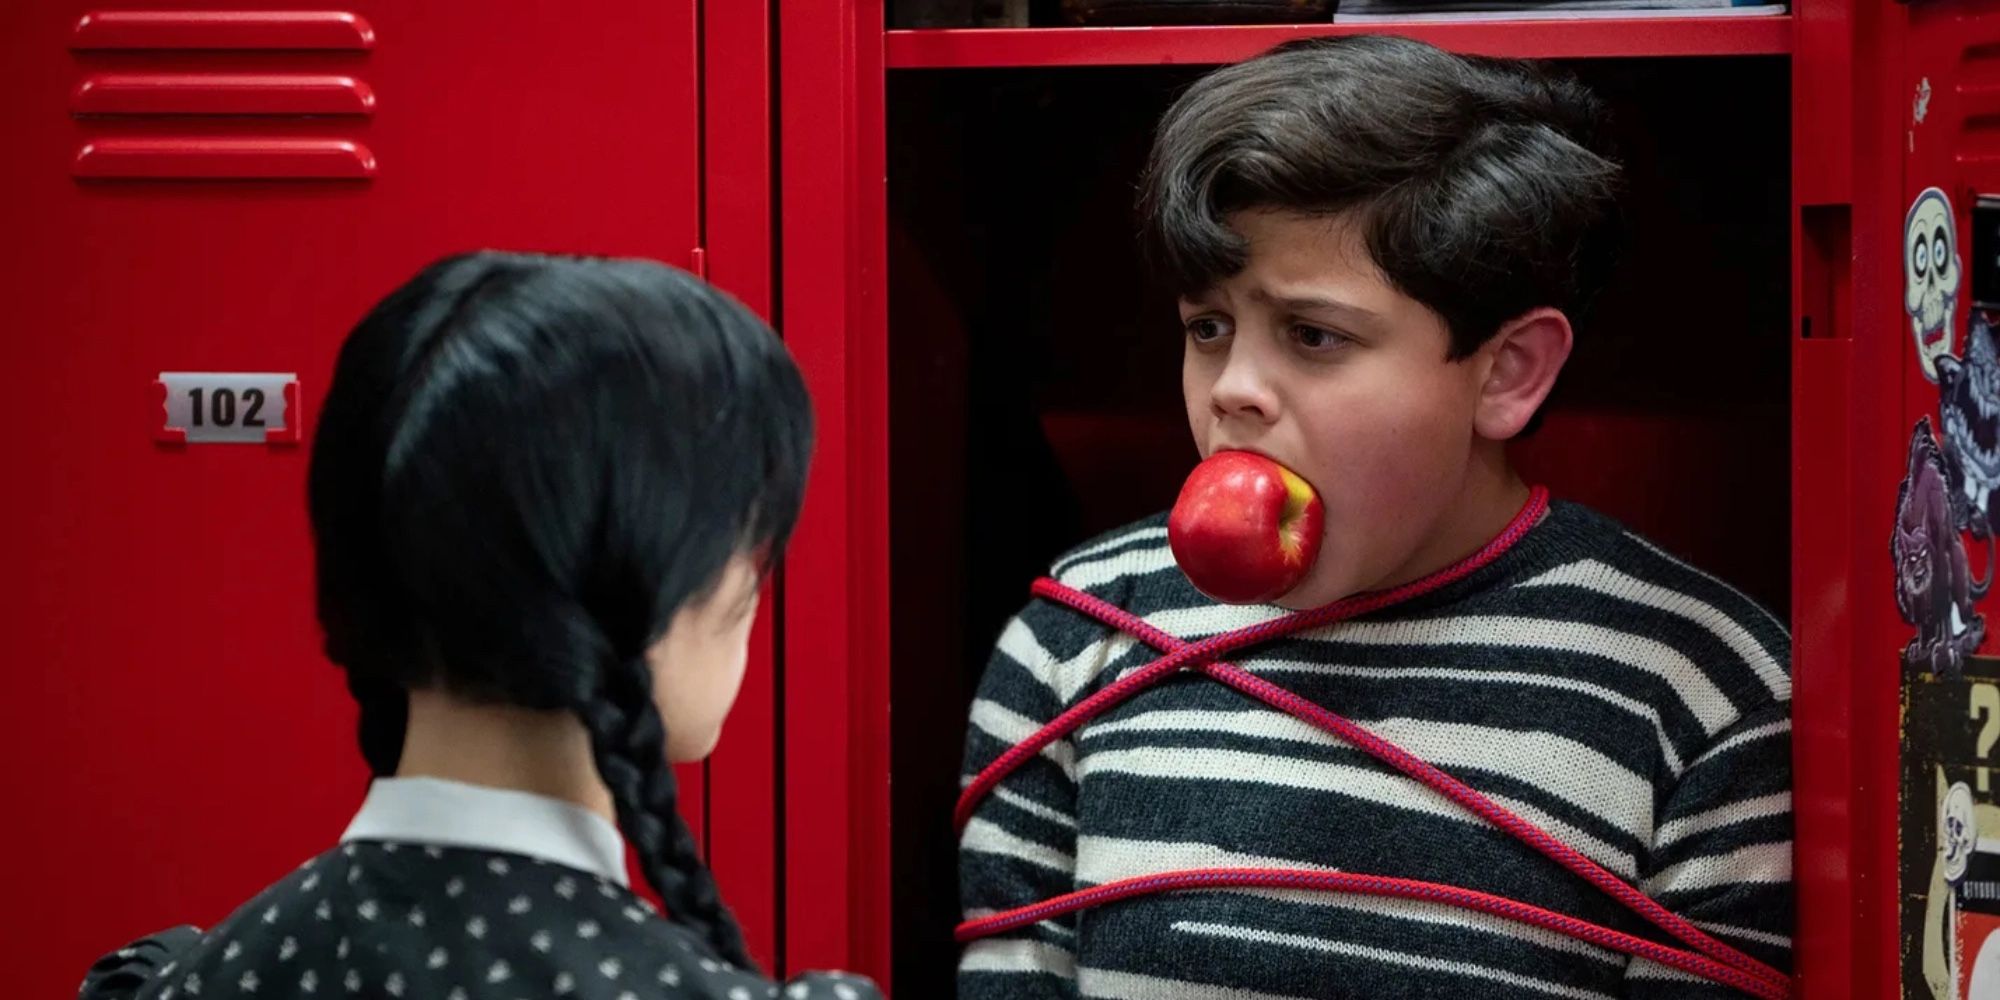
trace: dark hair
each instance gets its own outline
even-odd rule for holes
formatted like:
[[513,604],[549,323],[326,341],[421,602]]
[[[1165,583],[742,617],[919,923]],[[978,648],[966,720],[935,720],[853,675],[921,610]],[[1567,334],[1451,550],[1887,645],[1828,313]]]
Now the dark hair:
[[1225,218],[1240,209],[1269,208],[1319,215],[1355,212],[1376,265],[1393,285],[1442,316],[1451,330],[1453,359],[1470,355],[1508,320],[1542,305],[1580,313],[1603,283],[1615,241],[1614,196],[1619,169],[1604,145],[1601,103],[1576,80],[1527,62],[1455,55],[1417,41],[1387,36],[1354,36],[1287,43],[1262,56],[1216,71],[1194,84],[1163,117],[1142,182],[1140,209],[1148,260],[1177,294],[1195,295],[1244,268],[1247,247]]
[[409,689],[436,687],[473,700],[577,713],[589,732],[595,763],[615,802],[618,823],[674,918],[704,931],[727,960],[749,967],[742,938],[676,809],[677,790],[644,656],[685,602],[709,594],[733,555],[755,551],[776,558],[795,523],[811,448],[811,413],[801,377],[778,338],[744,307],[690,275],[648,262],[481,253],[438,261],[387,297],[353,330],[341,350],[313,444],[308,497],[317,554],[318,611],[328,656],[342,667],[361,708],[360,746],[375,774],[392,774],[400,757]]

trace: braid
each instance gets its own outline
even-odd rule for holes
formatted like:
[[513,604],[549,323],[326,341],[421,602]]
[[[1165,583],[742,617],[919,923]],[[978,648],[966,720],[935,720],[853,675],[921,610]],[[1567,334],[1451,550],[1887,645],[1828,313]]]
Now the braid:
[[317,422],[308,479],[318,605],[327,658],[341,667],[360,710],[357,742],[378,777],[398,771],[411,718],[409,695],[433,692],[468,703],[567,713],[584,723],[598,776],[611,793],[618,827],[675,920],[700,933],[715,956],[751,967],[743,937],[676,806],[678,794],[645,650],[667,633],[682,603],[704,596],[734,557],[782,548],[796,518],[811,442],[811,407],[796,367],[773,332],[740,304],[689,275],[643,261],[481,253],[440,260],[377,304],[344,341]]
[[358,740],[362,754],[373,775],[379,777],[393,775],[397,770],[403,747],[408,716],[408,695],[395,681],[350,668],[345,671],[348,687],[359,707]]
[[695,837],[676,808],[677,781],[666,759],[665,727],[652,698],[651,673],[642,659],[611,666],[603,678],[600,691],[578,709],[590,735],[595,763],[614,800],[619,826],[634,846],[647,879],[660,894],[672,917],[701,931],[724,959],[744,970],[755,970],[738,924],[721,899],[716,882],[700,856]]

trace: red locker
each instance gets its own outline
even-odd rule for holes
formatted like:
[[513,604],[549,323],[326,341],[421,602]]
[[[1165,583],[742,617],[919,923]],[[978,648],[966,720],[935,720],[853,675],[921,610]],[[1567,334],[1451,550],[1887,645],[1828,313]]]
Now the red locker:
[[[286,419],[306,430],[340,338],[372,301],[437,255],[482,247],[636,255],[692,267],[705,255],[717,281],[769,312],[768,37],[762,12],[711,3],[705,36],[695,0],[597,3],[591,15],[533,0],[454,5],[360,2],[324,9],[234,4],[213,10],[141,0],[108,8],[69,2],[9,3],[0,15],[0,71],[7,154],[0,170],[0,213],[13,252],[0,289],[13,314],[3,367],[18,377],[0,405],[19,479],[0,501],[10,585],[4,620],[19,685],[0,710],[10,808],[9,949],[28,973],[13,989],[22,996],[66,996],[96,954],[174,922],[208,923],[338,836],[364,781],[342,680],[318,653],[304,513],[304,448],[294,444],[164,444],[160,372],[296,372],[300,404]],[[703,768],[684,769],[688,804],[758,954],[775,955],[774,645],[766,622],[728,745],[710,764],[723,788],[704,796]]]
[[[1922,518],[1924,483],[1916,455],[1933,447],[1922,433],[1928,424],[1961,506],[1947,552],[1963,551],[1968,571],[1964,592],[1951,595],[1959,619],[1942,631],[1927,626],[1926,615],[1884,605],[1865,576],[1856,576],[1859,635],[1882,636],[1855,650],[1855,728],[1867,795],[1857,807],[1874,821],[1862,844],[1897,890],[1894,905],[1878,911],[1876,931],[1894,941],[1898,986],[1906,998],[1990,996],[2000,984],[2000,810],[1989,767],[2000,726],[2000,662],[1985,654],[1957,664],[1896,664],[1890,651],[1911,640],[1992,650],[1991,630],[1978,634],[1994,605],[1982,595],[1996,563],[1988,529],[1988,399],[1994,397],[1996,265],[2000,265],[2000,129],[2000,5],[1947,0],[1895,10],[1878,69],[1888,107],[1879,122],[1899,138],[1874,165],[1883,183],[1855,204],[1875,214],[1882,227],[1870,249],[1899,248],[1898,258],[1873,260],[1883,294],[1864,305],[1880,353],[1894,352],[1893,377],[1868,388],[1880,423],[1868,439],[1871,501],[1892,500],[1899,556],[1909,557],[1909,528]],[[1911,588],[1901,571],[1886,586],[1899,596]],[[1903,480],[1892,494],[1883,483]]]
[[[5,619],[29,685],[6,702],[12,857],[28,859],[9,938],[36,959],[25,994],[70,988],[83,962],[119,940],[180,919],[209,920],[331,837],[360,791],[344,692],[315,649],[302,514],[303,450],[291,445],[162,445],[158,374],[171,371],[297,372],[305,431],[337,338],[375,296],[433,255],[479,245],[634,254],[693,264],[779,321],[819,407],[820,443],[806,508],[740,707],[703,786],[710,854],[758,952],[775,968],[849,967],[930,996],[948,976],[953,892],[948,815],[965,706],[994,608],[1018,604],[1035,560],[1109,522],[1164,505],[1189,451],[1141,346],[1151,298],[1117,235],[1132,158],[1165,94],[1200,70],[1330,26],[885,31],[882,0],[781,4],[617,1],[585,16],[528,0],[461,5],[375,3],[251,18],[146,0],[111,9],[35,1],[0,12],[9,153],[0,180],[18,258],[0,286],[18,309],[1,412],[25,476],[0,502],[14,584]],[[1972,317],[1978,194],[2000,194],[1989,150],[2000,8],[1988,0],[1799,0],[1787,17],[1383,26],[1463,51],[1569,60],[1630,116],[1644,242],[1608,308],[1626,319],[1525,459],[1565,495],[1597,503],[1791,613],[1794,637],[1799,982],[1806,997],[1883,997],[1924,980],[1924,937],[1905,934],[1905,911],[1930,891],[1905,879],[1899,844],[1937,831],[1905,818],[1911,692],[1896,658],[1918,629],[1899,614],[1887,547],[1917,417],[1944,418],[1906,309],[1906,224],[1922,191],[1945,193],[1963,277],[1949,325],[1962,345]],[[1023,335],[1025,361],[990,354],[994,274],[1025,283],[1067,320]],[[1019,469],[1045,488],[1003,513],[986,485]],[[1076,391],[1076,373],[1129,370],[1104,406]],[[1949,766],[1976,769],[1981,708],[1965,703],[1955,739],[1976,744]],[[1646,488],[1641,458],[1673,469],[1677,489]],[[967,415],[976,407],[1008,430],[975,439]],[[1985,548],[1968,538],[1970,573],[1983,572]]]

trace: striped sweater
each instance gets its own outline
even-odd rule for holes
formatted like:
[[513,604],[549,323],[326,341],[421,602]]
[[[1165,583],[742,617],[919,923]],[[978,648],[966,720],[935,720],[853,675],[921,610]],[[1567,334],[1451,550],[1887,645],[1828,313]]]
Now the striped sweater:
[[[1361,724],[1514,811],[1719,938],[1778,968],[1788,968],[1792,925],[1789,636],[1748,599],[1583,507],[1559,503],[1502,557],[1461,580],[1387,609],[1247,650],[1230,662]],[[1204,678],[1183,674],[1141,692],[1026,762],[980,803],[960,838],[962,904],[969,919],[1121,878],[1189,868],[1254,867],[1335,870],[1442,882],[1513,898],[1658,941],[1670,940],[1594,888],[1425,787],[1312,727]],[[1735,997],[1684,973],[1525,925],[1435,903],[1306,892],[1226,889],[1140,896],[968,945],[958,971],[961,1000],[1091,997],[1129,1000],[1458,997]],[[1066,708],[1158,655],[1077,612],[1037,599],[1005,627],[970,712],[966,779]],[[1197,593],[1174,565],[1159,516],[1091,542],[1058,561],[1051,575],[1190,641],[1276,617],[1282,609],[1218,605]]]

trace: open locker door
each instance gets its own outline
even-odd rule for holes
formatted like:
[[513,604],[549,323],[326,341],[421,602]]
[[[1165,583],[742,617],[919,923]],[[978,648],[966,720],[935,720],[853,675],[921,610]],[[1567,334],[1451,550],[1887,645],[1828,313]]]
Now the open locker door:
[[1900,402],[1880,409],[1898,415],[1894,474],[1880,468],[1872,491],[1896,499],[1892,540],[1894,605],[1881,592],[1859,591],[1863,607],[1894,606],[1902,628],[1891,648],[1856,653],[1856,707],[1890,700],[1889,676],[1897,677],[1895,752],[1895,799],[1863,799],[1864,807],[1895,816],[1880,823],[1876,845],[1894,844],[1894,926],[1902,997],[1932,1000],[2000,996],[2000,785],[1991,777],[2000,730],[2000,658],[1989,655],[1995,548],[1995,528],[2000,528],[2000,337],[2000,172],[2000,5],[1987,0],[1925,0],[1910,5],[1894,95],[1903,105],[1897,267],[1881,269],[1901,295],[1893,336],[1900,361],[1884,388]]
[[[9,954],[26,959],[11,991],[21,996],[68,996],[91,959],[126,940],[176,922],[209,923],[336,837],[364,789],[342,678],[319,654],[304,503],[306,444],[339,340],[375,299],[440,254],[487,247],[643,256],[686,267],[703,236],[697,0],[614,0],[579,8],[530,0],[417,3],[358,1],[329,9],[201,10],[149,0],[96,8],[75,0],[22,0],[0,8],[1,213],[13,256],[0,278],[10,329],[0,353],[0,419],[15,480],[0,495],[9,589],[4,621],[15,685],[0,702],[0,748],[8,762]],[[750,901],[752,945],[769,954],[770,901]],[[205,428],[184,436],[166,428],[178,407],[198,405]],[[264,382],[167,377],[174,373],[261,373]],[[683,769],[692,809],[703,803],[699,770]],[[201,443],[223,429],[251,443]]]

